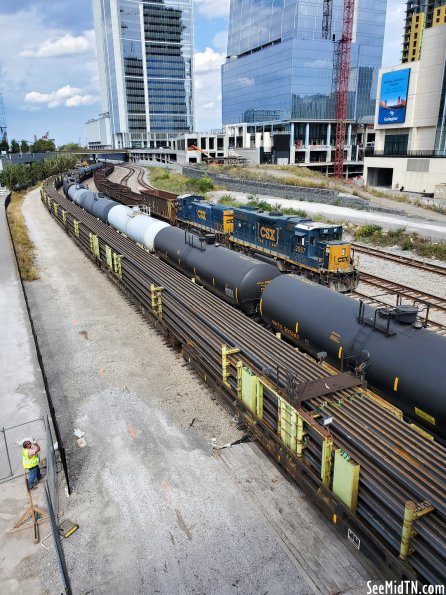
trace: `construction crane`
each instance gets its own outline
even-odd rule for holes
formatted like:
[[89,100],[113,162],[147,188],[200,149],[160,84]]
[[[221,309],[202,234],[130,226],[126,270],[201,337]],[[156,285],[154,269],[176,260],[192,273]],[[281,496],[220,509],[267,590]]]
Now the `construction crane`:
[[332,20],[333,0],[323,0],[323,11],[322,34],[322,39],[331,39],[332,24]]
[[335,71],[333,79],[336,83],[336,87],[334,90],[336,97],[336,142],[334,166],[334,177],[343,178],[344,160],[344,152],[346,136],[346,123],[348,112],[348,97],[350,70],[351,54],[351,49],[353,30],[355,0],[344,0],[342,36],[335,49]]

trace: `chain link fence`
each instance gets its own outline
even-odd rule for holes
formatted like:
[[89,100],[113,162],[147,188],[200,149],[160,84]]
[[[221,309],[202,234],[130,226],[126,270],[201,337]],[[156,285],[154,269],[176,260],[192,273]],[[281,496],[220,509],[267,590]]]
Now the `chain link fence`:
[[41,462],[41,467],[45,468],[47,459],[48,449],[51,445],[48,441],[43,417],[35,420],[0,430],[0,483],[19,477],[24,475],[24,469],[22,465],[22,443],[25,438],[36,441],[41,446],[41,451],[39,455]]
[[27,438],[38,443],[40,447],[39,457],[40,461],[39,465],[44,477],[44,489],[47,507],[52,529],[52,536],[61,576],[67,595],[71,595],[71,588],[58,525],[59,507],[58,472],[64,470],[61,458],[61,454],[58,449],[58,444],[54,442],[54,434],[49,417],[47,416],[32,421],[7,428],[0,428],[0,483],[23,476],[25,472],[22,463],[22,441]]

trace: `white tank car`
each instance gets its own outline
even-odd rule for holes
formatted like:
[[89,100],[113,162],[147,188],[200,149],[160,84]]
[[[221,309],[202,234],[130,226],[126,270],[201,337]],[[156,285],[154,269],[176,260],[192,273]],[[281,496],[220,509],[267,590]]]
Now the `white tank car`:
[[141,212],[138,207],[128,207],[119,205],[112,208],[108,214],[108,223],[113,227],[123,233],[128,237],[138,243],[146,247],[150,252],[154,252],[154,241],[155,237],[160,230],[170,226],[168,223],[157,220]]

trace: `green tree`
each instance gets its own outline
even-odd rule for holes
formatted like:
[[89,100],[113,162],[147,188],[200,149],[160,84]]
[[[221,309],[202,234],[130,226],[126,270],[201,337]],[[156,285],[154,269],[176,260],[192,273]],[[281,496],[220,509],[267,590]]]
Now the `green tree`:
[[11,153],[19,153],[20,151],[20,146],[18,142],[14,139],[12,139],[10,145],[10,149]]
[[52,152],[56,150],[54,142],[51,140],[38,139],[31,147],[31,152],[35,153],[46,152]]
[[27,164],[8,165],[3,171],[0,179],[3,185],[11,189],[29,186],[47,177],[60,173],[69,169],[73,169],[76,163],[76,156],[61,155],[59,156],[53,156],[38,162]]
[[86,148],[76,143],[68,143],[64,145],[63,145],[58,149],[59,151],[70,152],[79,152],[84,150]]
[[9,144],[6,138],[7,137],[3,137],[3,138],[0,142],[0,151],[4,151],[8,152],[9,150]]
[[28,153],[30,149],[29,146],[28,142],[26,140],[22,140],[21,143],[21,149],[22,153]]

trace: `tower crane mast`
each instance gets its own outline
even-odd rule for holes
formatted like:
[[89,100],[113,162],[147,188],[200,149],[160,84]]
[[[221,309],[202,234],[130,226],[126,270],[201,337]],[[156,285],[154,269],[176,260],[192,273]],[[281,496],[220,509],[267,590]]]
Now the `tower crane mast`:
[[344,161],[344,154],[346,135],[346,122],[348,114],[348,97],[350,70],[351,54],[351,48],[353,33],[354,12],[355,6],[355,0],[344,0],[342,37],[338,43],[338,70],[336,78],[337,83],[336,94],[336,142],[334,166],[334,177],[343,177]]

